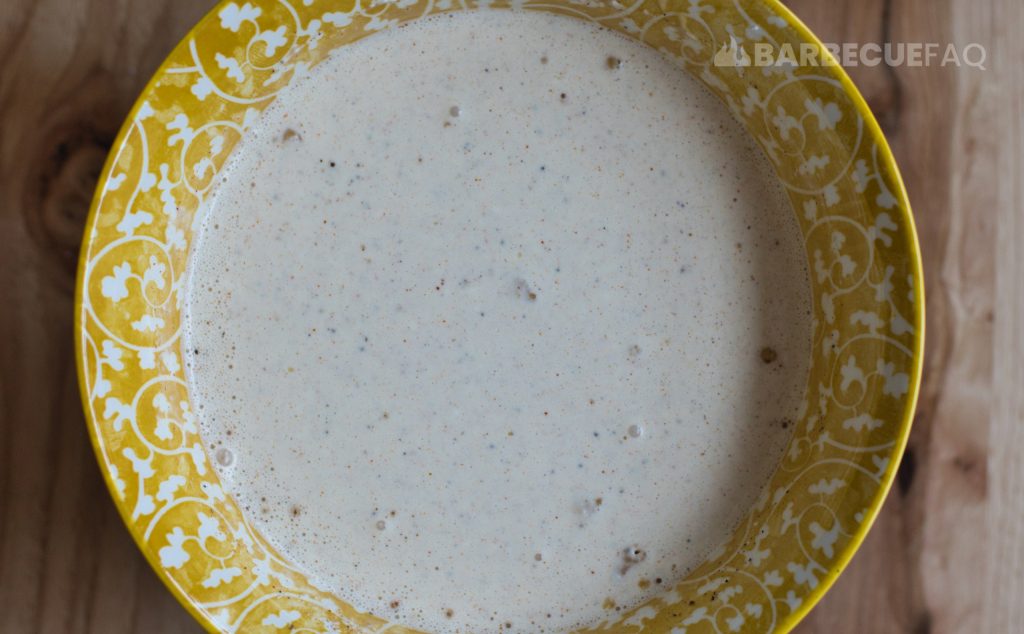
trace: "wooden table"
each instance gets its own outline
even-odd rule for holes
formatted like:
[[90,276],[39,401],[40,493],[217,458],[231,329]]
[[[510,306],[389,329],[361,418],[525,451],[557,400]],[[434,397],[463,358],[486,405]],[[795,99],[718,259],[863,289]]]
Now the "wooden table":
[[[988,48],[988,71],[942,68],[855,68],[850,71],[885,127],[907,181],[923,244],[928,296],[928,349],[925,382],[913,436],[897,484],[867,542],[830,594],[798,630],[803,633],[1024,632],[1024,310],[1024,134],[1024,42],[1017,33],[1024,24],[1024,2],[1012,0],[788,0],[790,4],[824,40],[839,42],[978,42]],[[0,0],[0,627],[1,632],[163,633],[199,631],[151,572],[124,529],[105,490],[88,441],[77,390],[72,343],[72,300],[77,250],[94,183],[118,127],[147,78],[170,49],[212,4],[211,0]]]

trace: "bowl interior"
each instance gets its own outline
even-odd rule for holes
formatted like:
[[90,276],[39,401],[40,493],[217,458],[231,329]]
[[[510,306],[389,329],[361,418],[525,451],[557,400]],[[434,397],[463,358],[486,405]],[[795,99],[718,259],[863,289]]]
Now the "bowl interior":
[[845,74],[836,66],[749,66],[749,46],[770,46],[776,60],[817,41],[775,0],[552,0],[545,2],[453,2],[449,0],[298,2],[251,0],[221,3],[178,46],[145,89],[120,134],[103,173],[85,235],[79,274],[76,333],[81,390],[97,455],[121,514],[149,561],[180,600],[208,629],[226,631],[411,631],[355,609],[309,581],[255,532],[218,482],[199,437],[179,353],[186,259],[199,224],[197,210],[235,144],[280,90],[336,47],[425,14],[486,6],[551,11],[598,23],[658,48],[703,81],[728,106],[762,146],[788,191],[804,238],[811,279],[814,318],[811,368],[804,403],[785,457],[762,496],[734,534],[680,585],[592,631],[787,631],[821,596],[853,554],[884,499],[907,437],[920,374],[923,306],[917,245],[905,193],[881,132]]

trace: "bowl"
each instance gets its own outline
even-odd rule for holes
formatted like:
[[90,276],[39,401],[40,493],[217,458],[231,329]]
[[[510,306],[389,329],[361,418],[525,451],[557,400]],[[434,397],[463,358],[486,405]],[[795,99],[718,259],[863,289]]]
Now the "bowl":
[[[80,388],[94,450],[116,506],[143,554],[179,601],[209,631],[408,632],[412,630],[358,610],[313,583],[257,533],[220,483],[202,444],[181,362],[182,302],[188,252],[198,228],[197,211],[235,145],[279,91],[338,47],[426,14],[489,7],[548,11],[598,23],[663,51],[699,79],[730,108],[765,151],[788,192],[806,245],[813,301],[812,357],[805,400],[784,458],[750,513],[729,539],[676,587],[594,629],[613,632],[786,632],[824,595],[862,542],[892,482],[909,433],[920,380],[924,321],[923,283],[917,241],[905,190],[884,136],[857,89],[807,28],[775,0],[562,0],[529,1],[377,0],[340,1],[249,0],[222,2],[183,39],[146,86],[121,129],[101,175],[85,231],[78,273],[75,332]],[[798,65],[786,60],[789,52],[813,51],[818,63]],[[773,54],[769,65],[757,64],[749,48]]]

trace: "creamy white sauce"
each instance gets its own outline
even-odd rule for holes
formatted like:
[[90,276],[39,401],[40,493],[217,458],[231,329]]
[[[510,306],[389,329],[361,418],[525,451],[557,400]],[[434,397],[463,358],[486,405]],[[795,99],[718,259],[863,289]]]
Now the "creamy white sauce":
[[725,538],[748,511],[781,456],[804,389],[810,340],[809,289],[801,240],[788,201],[761,153],[727,112],[703,87],[653,50],[584,22],[542,14],[494,11],[431,18],[345,46],[282,94],[240,145],[213,197],[192,261],[186,304],[188,373],[206,441],[225,485],[260,532],[320,584],[359,608],[432,632],[562,631],[608,617],[673,585]]

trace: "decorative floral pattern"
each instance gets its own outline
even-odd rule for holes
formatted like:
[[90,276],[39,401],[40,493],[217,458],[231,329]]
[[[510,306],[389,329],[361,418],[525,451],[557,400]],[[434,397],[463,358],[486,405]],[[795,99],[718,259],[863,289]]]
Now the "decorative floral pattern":
[[729,541],[674,590],[587,631],[700,633],[787,631],[821,595],[862,539],[890,484],[908,432],[920,375],[923,311],[917,247],[905,194],[882,135],[849,80],[837,68],[715,66],[715,53],[753,41],[797,45],[813,37],[773,0],[253,0],[224,2],[176,48],[144,92],[115,145],[94,200],[80,266],[76,328],[82,393],[99,461],[129,529],[160,575],[209,630],[230,632],[411,632],[354,609],[315,585],[256,534],[220,485],[201,444],[181,364],[181,312],[188,248],[195,236],[198,208],[235,144],[280,90],[337,47],[393,25],[430,13],[490,6],[552,11],[600,23],[658,48],[697,76],[730,107],[764,148],[788,188],[805,238],[814,296],[813,360],[806,398],[785,460],[747,519]]

